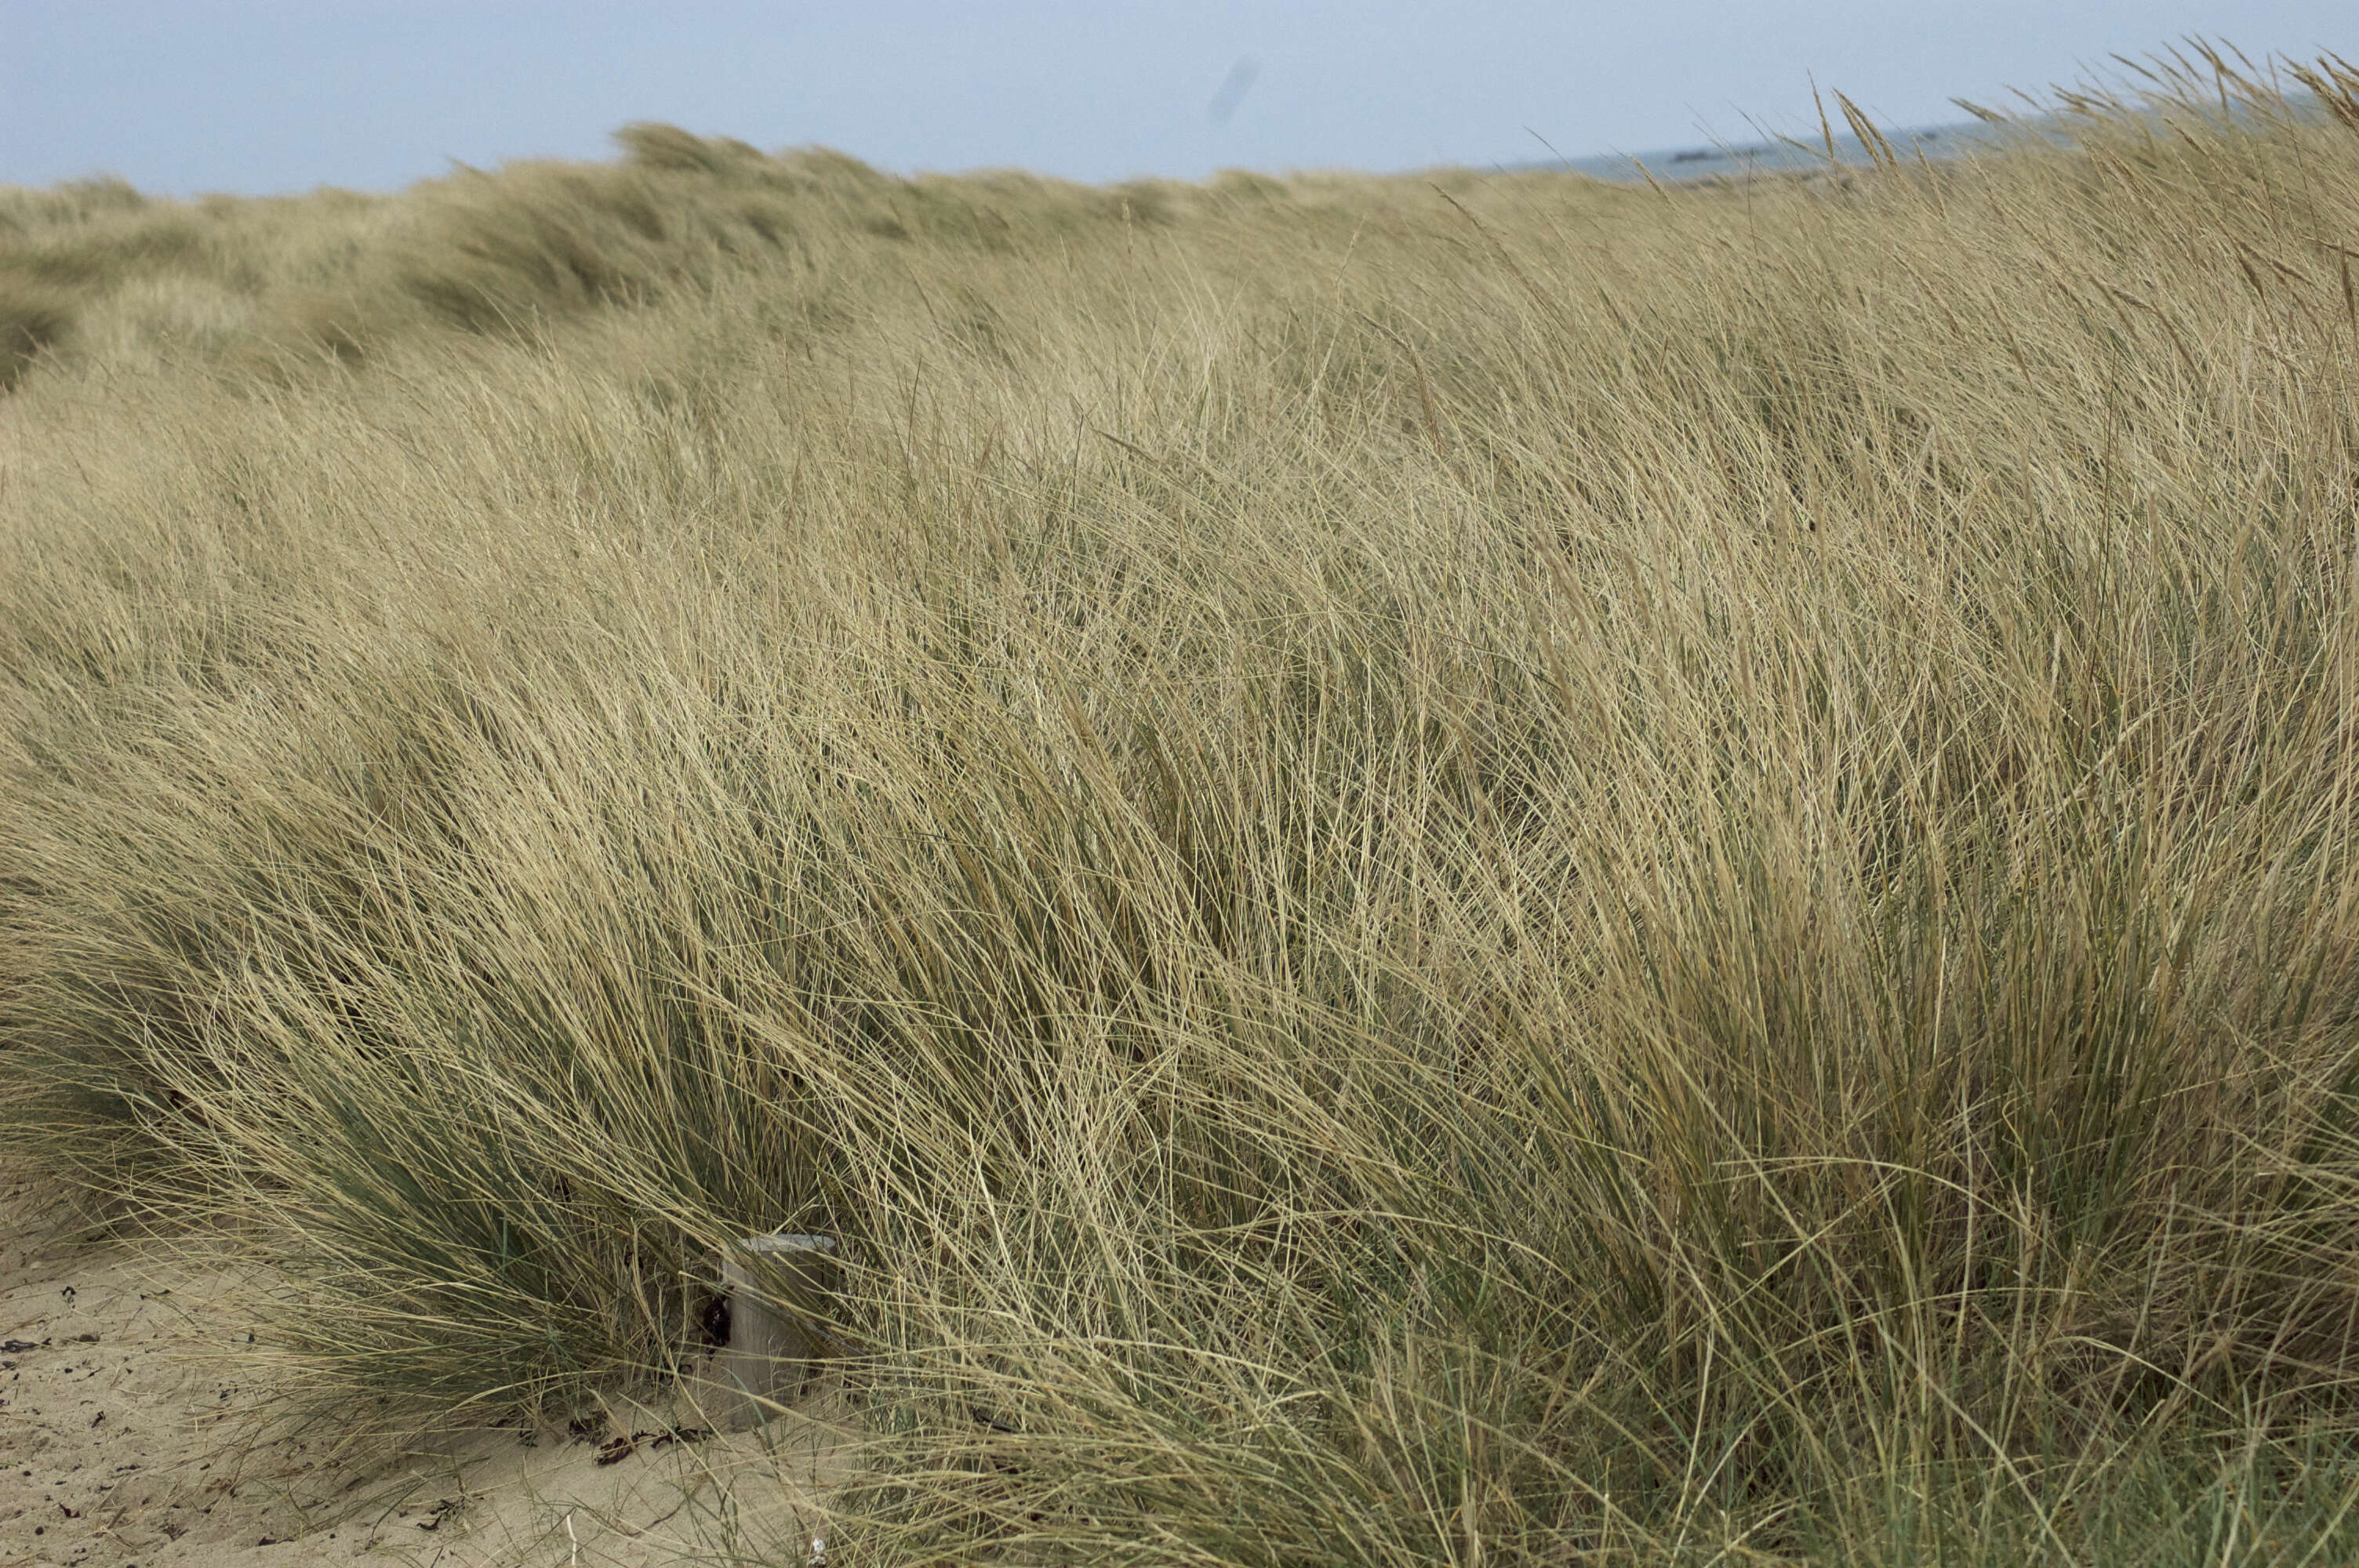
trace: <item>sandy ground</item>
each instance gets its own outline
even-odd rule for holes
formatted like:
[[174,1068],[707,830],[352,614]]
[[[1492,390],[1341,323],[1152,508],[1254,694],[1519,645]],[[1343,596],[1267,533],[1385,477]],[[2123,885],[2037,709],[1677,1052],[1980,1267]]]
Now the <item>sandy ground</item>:
[[182,1246],[78,1235],[61,1192],[17,1169],[0,1165],[0,1568],[219,1568],[358,1563],[439,1568],[667,1564],[756,1548],[773,1563],[807,1562],[809,1538],[824,1528],[815,1502],[844,1471],[843,1440],[825,1383],[761,1432],[701,1432],[697,1406],[675,1394],[610,1404],[603,1419],[555,1432],[480,1431],[400,1441],[351,1436],[360,1413],[304,1404],[299,1372],[249,1344],[235,1303],[255,1279]]

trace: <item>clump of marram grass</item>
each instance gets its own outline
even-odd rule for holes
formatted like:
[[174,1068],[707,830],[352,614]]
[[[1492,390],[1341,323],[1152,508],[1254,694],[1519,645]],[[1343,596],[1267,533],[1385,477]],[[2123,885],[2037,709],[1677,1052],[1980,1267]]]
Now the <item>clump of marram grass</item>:
[[[288,1277],[284,1337],[335,1388],[485,1410],[565,1403],[678,1363],[712,1249],[756,1227],[838,1235],[851,1264],[832,1314],[864,1465],[829,1502],[834,1562],[2330,1562],[2354,1554],[2359,1301],[2359,846],[2353,530],[2359,312],[2334,236],[2359,227],[2359,99],[2337,61],[2304,78],[2333,115],[2297,113],[2222,58],[2160,65],[2147,118],[2092,98],[2072,145],[1829,183],[1630,193],[1561,177],[1223,183],[1150,203],[1001,176],[920,182],[639,126],[614,169],[517,168],[321,217],[400,240],[380,257],[273,284],[344,289],[367,351],[279,357],[262,381],[203,362],[47,361],[24,380],[0,525],[0,1086],[17,1142],[163,1218],[230,1209]],[[419,308],[418,258],[516,295],[490,318]],[[774,202],[778,244],[722,242]],[[734,1546],[803,1562],[805,1540]]]

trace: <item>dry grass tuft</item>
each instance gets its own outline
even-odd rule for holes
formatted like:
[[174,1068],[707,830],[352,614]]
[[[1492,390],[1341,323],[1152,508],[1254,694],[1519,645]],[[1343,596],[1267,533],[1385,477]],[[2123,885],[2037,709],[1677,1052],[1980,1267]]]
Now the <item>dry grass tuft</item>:
[[829,1536],[843,1563],[2335,1562],[2359,1554],[2359,806],[2357,97],[2332,59],[2296,104],[2226,56],[2153,61],[2144,99],[2072,94],[2070,133],[1974,161],[1658,192],[1549,175],[1256,178],[1093,191],[1013,174],[900,181],[845,159],[630,127],[621,164],[467,174],[399,196],[181,208],[108,192],[12,193],[0,207],[0,278],[42,278],[78,330],[15,371],[0,446],[0,1089],[19,1138],[134,1206],[234,1215],[291,1280],[285,1334],[334,1386],[490,1409],[574,1400],[676,1361],[711,1249],[756,1227],[840,1235],[855,1266],[833,1319],[873,1449]]

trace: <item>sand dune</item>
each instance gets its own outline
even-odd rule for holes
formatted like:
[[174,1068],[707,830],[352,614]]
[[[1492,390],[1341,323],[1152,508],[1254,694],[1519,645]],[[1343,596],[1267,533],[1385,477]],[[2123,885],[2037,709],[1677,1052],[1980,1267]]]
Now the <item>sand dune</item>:
[[228,1568],[234,1564],[409,1563],[473,1568],[511,1563],[657,1564],[712,1546],[721,1517],[775,1541],[801,1530],[838,1435],[821,1417],[824,1390],[761,1435],[699,1433],[694,1410],[614,1401],[605,1422],[576,1422],[566,1431],[494,1430],[387,1437],[365,1411],[328,1408],[301,1398],[301,1370],[247,1336],[242,1303],[274,1282],[233,1260],[153,1240],[86,1235],[61,1189],[14,1169],[0,1175],[0,1568],[52,1568],[91,1564]]

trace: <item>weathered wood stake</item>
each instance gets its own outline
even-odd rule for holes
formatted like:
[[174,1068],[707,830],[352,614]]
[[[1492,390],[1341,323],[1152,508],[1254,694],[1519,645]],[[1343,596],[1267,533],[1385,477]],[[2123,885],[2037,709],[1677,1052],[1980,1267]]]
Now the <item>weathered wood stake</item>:
[[723,1286],[730,1303],[730,1333],[724,1366],[727,1385],[737,1400],[739,1419],[748,1424],[766,1424],[782,1389],[799,1388],[831,1347],[806,1318],[790,1315],[799,1305],[809,1314],[820,1314],[838,1285],[839,1247],[834,1237],[781,1234],[745,1238],[725,1248],[722,1262]]

